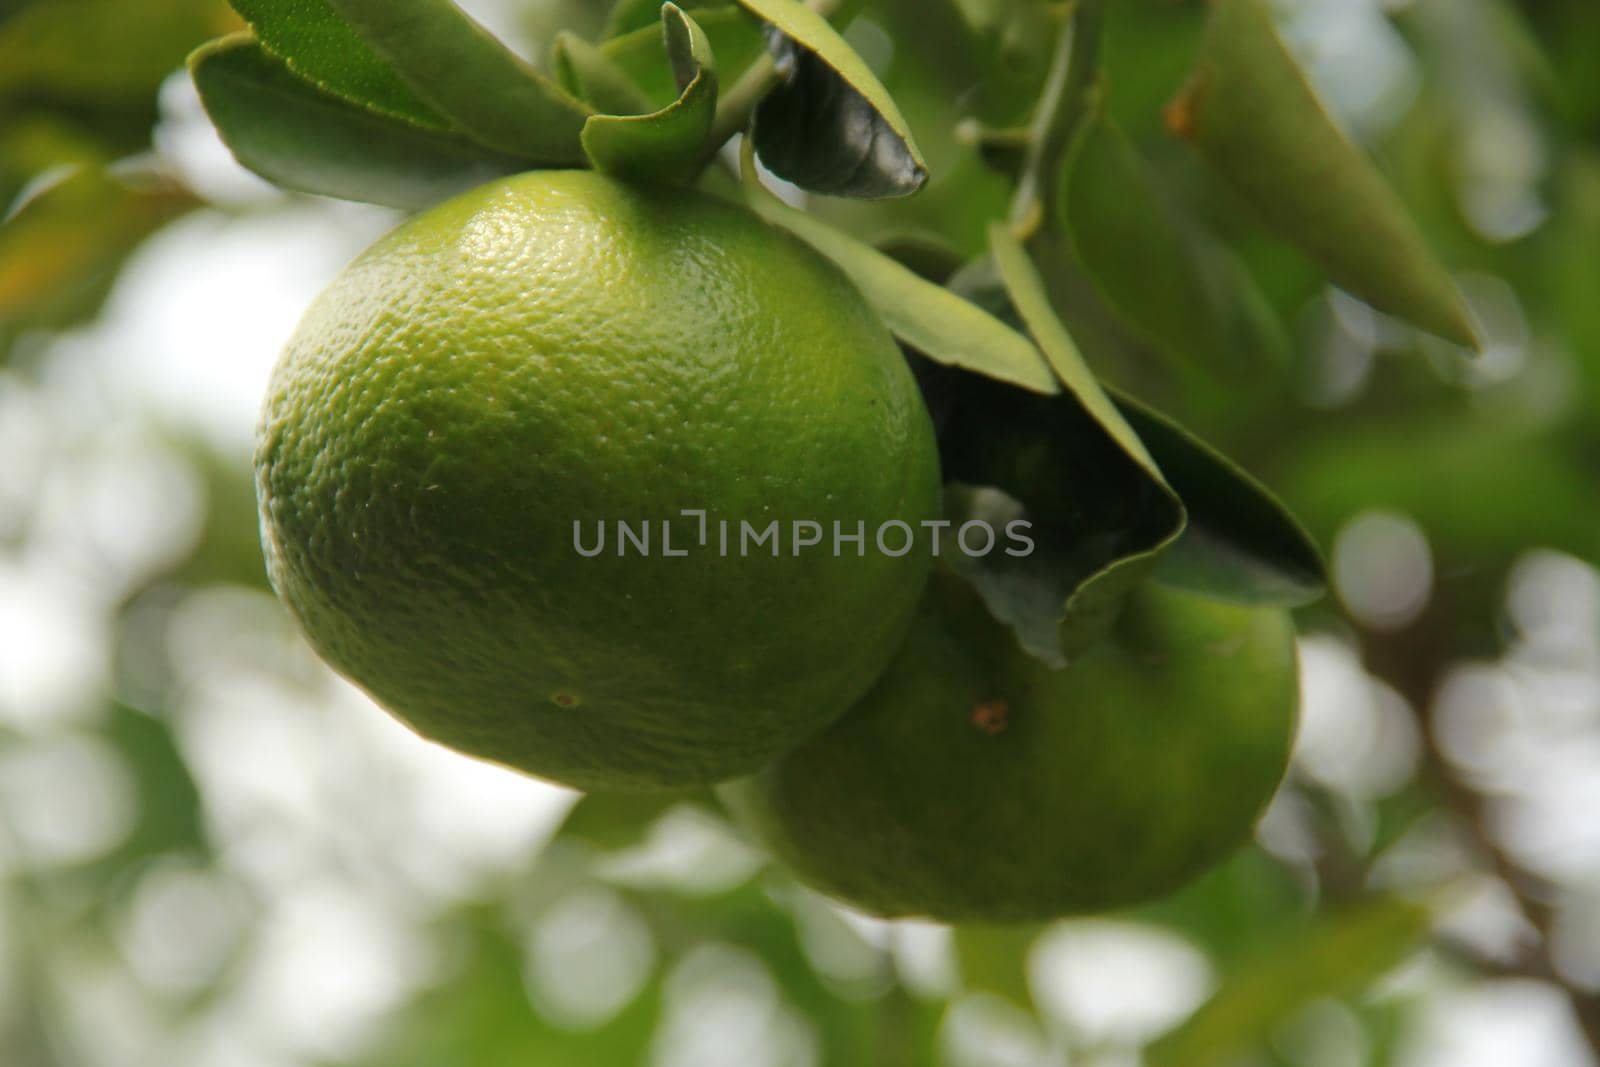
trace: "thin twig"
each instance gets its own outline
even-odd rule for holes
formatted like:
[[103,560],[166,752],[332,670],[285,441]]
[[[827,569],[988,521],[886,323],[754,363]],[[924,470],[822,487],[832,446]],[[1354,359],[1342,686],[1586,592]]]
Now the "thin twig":
[[1055,54],[1029,128],[1029,144],[1012,205],[1011,220],[1023,240],[1030,238],[1054,214],[1061,163],[1079,127],[1093,105],[1100,78],[1099,51],[1105,0],[1079,0],[1067,8]]

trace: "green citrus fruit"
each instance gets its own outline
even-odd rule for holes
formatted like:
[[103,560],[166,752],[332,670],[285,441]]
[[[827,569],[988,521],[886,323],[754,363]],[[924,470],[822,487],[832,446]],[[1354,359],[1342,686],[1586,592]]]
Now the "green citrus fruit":
[[942,574],[936,577],[903,649],[860,706],[756,776],[724,788],[728,801],[804,880],[866,911],[887,916],[923,916],[950,922],[1021,922],[1130,904],[1170,892],[1241,844],[1284,774],[1296,717],[1297,671],[1293,627],[1285,611],[1235,606],[1149,585],[1131,595],[1107,638],[1059,671],[1021,652],[1008,631],[992,620],[967,586]]
[[929,418],[894,341],[845,276],[807,247],[734,205],[687,190],[631,187],[587,171],[529,173],[483,186],[403,224],[351,264],[306,314],[274,373],[257,444],[257,482],[270,575],[319,654],[424,736],[578,788],[659,788],[708,782],[751,771],[836,717],[869,687],[900,643],[925,580],[928,553],[884,554],[872,535],[888,519],[914,525],[937,514],[938,464]]

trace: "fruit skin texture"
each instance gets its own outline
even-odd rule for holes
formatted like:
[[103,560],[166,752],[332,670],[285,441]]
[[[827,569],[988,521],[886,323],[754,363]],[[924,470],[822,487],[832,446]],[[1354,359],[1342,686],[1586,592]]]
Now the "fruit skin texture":
[[[256,478],[270,578],[321,656],[425,737],[577,788],[676,788],[748,773],[838,716],[868,688],[900,644],[924,582],[929,554],[879,555],[871,534],[887,518],[916,524],[937,514],[939,475],[930,421],[896,344],[847,279],[819,255],[739,207],[686,190],[627,186],[588,171],[541,172],[487,184],[403,224],[357,259],[309,309],[275,371],[257,441]],[[821,547],[793,555],[787,523],[802,519],[867,527],[866,558]],[[740,520],[759,529],[774,518],[784,524],[782,550],[737,551]],[[617,555],[616,521],[650,522],[651,555]],[[575,520],[589,549],[605,523],[605,552],[585,559],[574,548]],[[685,507],[706,509],[710,547],[698,548],[699,519],[679,516]],[[730,553],[718,554],[718,519],[731,521]],[[671,522],[673,556],[663,555],[661,521]]]
[[724,798],[802,879],[858,908],[884,916],[922,916],[949,922],[1011,923],[1119,907],[1165,895],[1222,858],[1245,839],[1285,771],[1296,720],[1297,664],[1292,623],[1281,610],[1239,607],[1149,585],[1131,595],[1108,638],[1059,671],[1025,654],[960,581],[939,574],[902,650],[871,693],[840,721],[754,777],[723,787]]

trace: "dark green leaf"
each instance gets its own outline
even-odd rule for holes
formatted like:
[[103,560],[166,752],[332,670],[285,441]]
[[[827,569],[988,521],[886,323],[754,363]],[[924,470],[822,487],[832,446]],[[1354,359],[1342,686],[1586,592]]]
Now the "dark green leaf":
[[597,46],[570,32],[564,31],[557,35],[553,51],[553,65],[564,88],[602,114],[621,115],[637,115],[653,110],[650,100],[643,91],[613,59]]
[[450,124],[416,95],[385,59],[372,50],[328,0],[231,0],[233,6],[251,27],[257,40],[293,72],[327,92],[373,110],[433,129],[446,129]]
[[210,846],[204,817],[202,795],[183,757],[169,723],[123,704],[111,706],[105,729],[105,738],[113,744],[133,775],[138,795],[138,819],[130,835],[112,853],[100,858],[95,865],[110,875],[165,853],[203,854]]
[[1326,581],[1322,557],[1309,536],[1271,492],[1227,458],[1160,413],[1127,394],[1113,393],[1115,402],[1150,451],[1170,485],[1182,501],[1189,520],[1184,532],[1159,561],[1155,576],[1165,583],[1221,599],[1248,603],[1296,606],[1319,597]]
[[870,199],[910,195],[927,180],[927,168],[896,103],[860,57],[825,18],[795,0],[739,0],[746,7],[773,27],[768,40],[786,80],[763,100],[755,115],[754,143],[761,160],[773,173],[806,189],[828,194]]
[[1174,498],[1143,471],[1067,393],[1045,398],[974,377],[964,385],[962,403],[952,418],[942,456],[948,485],[945,514],[954,528],[978,520],[998,531],[1021,519],[1033,549],[1020,557],[997,550],[979,558],[953,553],[950,564],[976,587],[992,615],[1013,629],[1022,649],[1052,666],[1064,666],[1098,638],[1128,591],[1149,576],[1154,557],[1181,524],[1181,511]]
[[1271,951],[1241,965],[1206,1004],[1184,1024],[1145,1051],[1148,1067],[1207,1067],[1230,1063],[1264,1043],[1278,1025],[1314,999],[1352,995],[1402,962],[1422,943],[1431,923],[1431,912],[1417,905],[1396,899],[1383,899],[1322,919],[1315,927],[1286,938]]
[[1461,345],[1478,345],[1477,331],[1462,295],[1434,256],[1403,203],[1372,162],[1331,120],[1277,33],[1265,0],[1218,0],[1214,3],[1194,79],[1169,110],[1169,124],[1284,237],[1298,245],[1324,268],[1335,283],[1374,305]]
[[791,208],[760,188],[749,166],[745,167],[747,197],[751,206],[768,221],[789,230],[838,265],[854,282],[896,336],[937,362],[969,370],[1040,393],[1053,393],[1059,388],[1037,349],[1027,338],[958,294],[926,280],[888,256],[804,212]]
[[190,68],[206,110],[239,162],[263,177],[289,189],[410,209],[425,207],[456,192],[521,168],[515,161],[496,156],[456,136],[430,131],[367,110],[324,92],[292,73],[246,33],[212,42],[191,56]]
[[386,59],[417,96],[477,141],[500,152],[550,165],[581,163],[583,157],[579,136],[589,110],[554,82],[542,76],[448,0],[326,0],[377,54]]
[[666,50],[681,90],[679,98],[664,109],[647,115],[592,115],[582,130],[582,146],[596,168],[619,177],[645,181],[688,182],[697,176],[715,148],[709,144],[718,91],[718,81],[709,41],[696,23],[677,6],[668,2],[661,7]]
[[1048,663],[1062,666],[1101,635],[1129,590],[1149,577],[1155,562],[1185,527],[1184,509],[1139,438],[1091,373],[1051,306],[1036,268],[1008,228],[997,222],[990,231],[997,290],[991,296],[1024,323],[1067,389],[1048,400],[995,389],[968,389],[944,441],[945,475],[949,481],[982,488],[953,500],[953,522],[982,518],[998,529],[1019,518],[1032,523],[1035,550],[1021,557],[997,552],[975,558],[959,555],[953,561],[979,591],[993,615],[1013,628],[1023,648]]
[[1287,337],[1260,294],[1229,252],[1200,235],[1158,185],[1133,146],[1108,118],[1092,116],[1076,143],[1064,178],[1063,219],[1078,257],[1103,297],[1121,316],[1165,352],[1211,372],[1234,378],[1287,361]]

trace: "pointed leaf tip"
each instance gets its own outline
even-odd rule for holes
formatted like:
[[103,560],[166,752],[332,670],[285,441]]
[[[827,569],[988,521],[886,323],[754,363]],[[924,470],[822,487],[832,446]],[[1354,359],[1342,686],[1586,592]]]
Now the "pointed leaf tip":
[[1370,158],[1341,130],[1320,103],[1303,72],[1279,36],[1265,0],[1214,0],[1194,77],[1166,112],[1167,126],[1190,143],[1224,180],[1234,187],[1281,236],[1300,247],[1327,272],[1333,282],[1376,307],[1462,346],[1480,347],[1479,332],[1460,290],[1434,255],[1411,214]]

